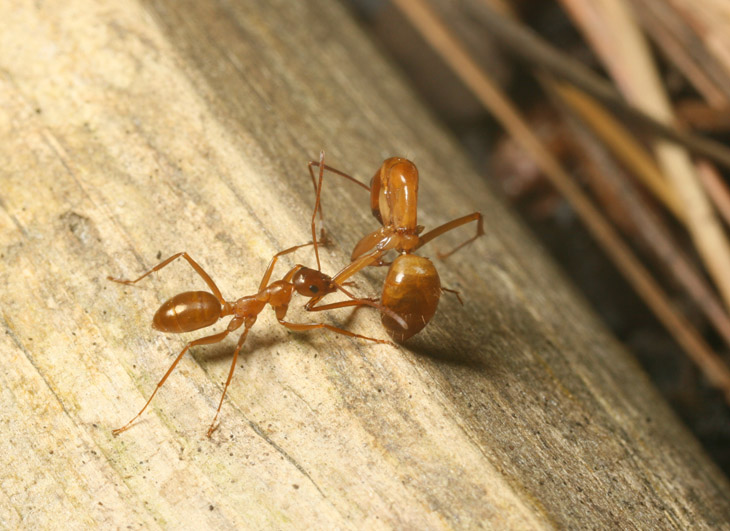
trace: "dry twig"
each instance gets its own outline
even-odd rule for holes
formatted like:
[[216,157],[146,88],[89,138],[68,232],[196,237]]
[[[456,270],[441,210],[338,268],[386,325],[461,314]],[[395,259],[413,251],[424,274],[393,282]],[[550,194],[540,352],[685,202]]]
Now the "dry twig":
[[[558,96],[557,101],[563,108],[576,112],[580,117],[568,115],[569,122],[577,131],[574,139],[583,147],[579,151],[591,170],[588,174],[594,187],[607,188],[611,191],[611,200],[620,204],[622,215],[628,216],[638,238],[658,262],[685,291],[713,325],[728,346],[730,346],[730,319],[722,304],[702,274],[695,267],[661,218],[655,214],[633,185],[629,178],[607,153],[593,133],[597,134],[620,159],[623,153],[622,148],[627,142],[628,134],[615,130],[609,135],[605,135],[604,113],[590,98],[571,87],[554,82],[549,84]],[[651,165],[653,173],[660,174],[650,158],[637,147],[633,146],[641,158],[646,160],[643,166]],[[633,160],[622,159],[625,165]],[[614,222],[626,223],[626,218]]]
[[486,107],[536,160],[553,184],[568,200],[594,236],[670,333],[702,369],[709,381],[723,391],[727,401],[730,402],[730,371],[686,319],[675,311],[664,292],[600,213],[554,158],[543,147],[515,108],[481,68],[471,58],[468,53],[423,0],[394,0],[396,4],[431,46],[441,55]]
[[482,24],[491,37],[498,40],[503,46],[505,51],[521,58],[536,68],[546,70],[561,79],[565,79],[601,101],[628,121],[641,127],[648,133],[674,141],[725,166],[730,169],[730,148],[714,140],[668,127],[627,103],[614,87],[581,64],[557,50],[546,41],[516,22],[497,12],[484,0],[464,0],[470,14]]

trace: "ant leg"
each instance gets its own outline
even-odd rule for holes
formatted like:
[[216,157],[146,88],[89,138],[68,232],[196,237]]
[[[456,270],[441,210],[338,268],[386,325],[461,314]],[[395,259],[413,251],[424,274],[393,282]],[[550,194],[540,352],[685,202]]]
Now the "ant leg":
[[[325,170],[345,178],[369,191],[369,187],[346,173],[324,164],[324,151],[321,150],[319,162],[311,161],[308,164],[308,168],[313,184],[315,191],[315,205],[312,217],[311,227],[312,231],[312,238],[315,243],[314,249],[317,265],[317,270],[321,271],[320,259],[319,258],[316,234],[316,215],[319,210],[320,224],[323,225],[323,210],[321,206],[321,192],[323,184],[323,176]],[[314,176],[313,166],[319,167],[319,174],[318,179]],[[326,235],[322,226],[320,239],[324,240]]]
[[299,249],[310,245],[314,245],[314,242],[310,242],[308,243],[294,246],[279,252],[274,255],[271,260],[268,266],[262,279],[259,287],[259,291],[262,291],[268,284],[273,272],[274,267],[277,262],[279,257],[293,252]]
[[390,341],[373,338],[357,334],[325,323],[303,324],[287,322],[282,319],[278,319],[280,324],[290,329],[297,331],[303,331],[323,328],[347,336],[354,337],[382,344],[387,344],[393,346],[397,346]]
[[[316,166],[319,167],[320,165],[324,166],[324,169],[330,172],[345,178],[365,189],[370,192],[370,187],[357,179],[347,174],[342,171],[330,166],[322,163],[323,153],[322,151],[320,157],[320,162],[312,161],[308,163],[310,173],[316,191],[318,188],[317,184],[317,180],[314,176],[313,172],[312,167]],[[320,189],[321,187],[321,180],[320,182]]]
[[245,341],[250,328],[246,327],[239,339],[237,346],[234,352],[231,367],[224,388],[216,413],[213,420],[210,425],[207,433],[207,437],[210,438],[217,427],[216,422],[220,412],[227,389],[232,379],[239,353]]
[[[339,272],[332,278],[333,283],[340,289],[343,284],[340,280],[345,280],[376,261],[389,250],[376,249],[368,253],[361,256],[354,260]],[[319,295],[315,295],[305,306],[306,310],[311,310],[327,293]]]
[[223,332],[195,340],[187,344],[182,350],[157,385],[155,389],[145,404],[136,416],[130,420],[127,424],[120,428],[112,430],[112,434],[115,436],[127,430],[142,414],[148,406],[157,392],[161,387],[172,372],[183,356],[190,348],[197,345],[218,343],[223,340],[228,334],[229,330],[222,331]]
[[[394,320],[404,329],[408,329],[408,326],[405,320],[399,315],[389,308],[385,306],[376,299],[357,298],[351,293],[339,284],[335,284],[336,288],[341,291],[351,299],[358,302],[359,305],[365,305],[373,307],[379,310],[382,314],[386,314]],[[325,307],[320,307],[321,309]]]
[[391,248],[385,248],[381,249],[377,248],[366,254],[360,256],[342,269],[332,279],[335,284],[341,286],[343,281],[365,268],[379,261],[384,254],[388,252]]
[[314,306],[307,308],[305,304],[305,310],[314,312],[357,306],[369,306],[381,309],[377,304],[377,299],[354,299],[356,300],[341,301],[318,306]]
[[[408,325],[403,318],[390,309],[379,303],[377,299],[352,298],[354,300],[336,302],[318,306],[311,306],[305,305],[305,309],[308,311],[321,311],[355,306],[356,307],[369,306],[374,308],[387,315],[394,320],[404,329],[408,329]],[[345,293],[352,297],[353,296],[346,292]]]
[[416,249],[424,245],[433,239],[460,226],[473,221],[477,221],[477,231],[475,235],[463,242],[447,253],[436,253],[440,259],[444,259],[457,251],[480,236],[484,234],[483,223],[483,219],[480,212],[474,212],[474,213],[455,219],[440,226],[428,232],[419,238],[419,244]]
[[[350,258],[352,263],[365,255],[379,249],[383,251],[378,258],[378,262],[382,261],[381,258],[386,251],[385,249],[389,249],[395,247],[398,239],[393,237],[396,231],[391,227],[382,226],[377,229],[367,234],[360,239],[353,249]],[[377,263],[369,264],[376,265]]]
[[448,292],[455,295],[457,299],[463,307],[463,301],[460,296],[460,292],[456,290],[445,288],[443,286],[440,288],[442,292]]
[[312,216],[311,224],[312,238],[317,266],[317,270],[321,272],[321,266],[317,243],[316,228],[316,217],[318,210],[320,215],[321,233],[322,240],[325,236],[323,216],[323,212],[320,206],[321,192],[322,188],[324,171],[325,167],[324,162],[324,150],[320,151],[319,170],[319,182],[314,182],[314,175],[312,171],[312,164],[311,160],[308,166],[315,188],[315,204]]
[[181,252],[170,257],[151,269],[136,279],[132,280],[124,280],[108,276],[107,279],[118,283],[129,285],[135,284],[150,274],[163,268],[179,257],[183,257],[206,283],[219,301],[224,305],[225,302],[220,291],[212,279],[199,264],[192,259],[186,252]]

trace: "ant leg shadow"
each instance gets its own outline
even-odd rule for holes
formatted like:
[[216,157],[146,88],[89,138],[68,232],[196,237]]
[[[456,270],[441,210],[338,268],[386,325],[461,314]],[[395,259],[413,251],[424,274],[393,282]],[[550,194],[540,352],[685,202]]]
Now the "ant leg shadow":
[[382,344],[387,344],[392,346],[396,346],[391,341],[374,338],[354,333],[347,330],[323,323],[314,323],[310,324],[292,323],[279,319],[280,324],[290,329],[297,331],[303,331],[317,329],[326,329],[336,333]]
[[417,356],[427,358],[439,365],[444,365],[454,367],[462,367],[477,371],[489,370],[489,361],[480,355],[472,354],[481,352],[481,344],[476,339],[471,340],[463,334],[450,335],[447,341],[437,339],[435,334],[421,333],[406,341],[405,346]]

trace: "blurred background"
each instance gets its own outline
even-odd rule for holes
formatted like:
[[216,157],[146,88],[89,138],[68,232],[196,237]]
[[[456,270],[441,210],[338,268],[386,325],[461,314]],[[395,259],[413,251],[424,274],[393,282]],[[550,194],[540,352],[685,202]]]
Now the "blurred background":
[[730,209],[727,181],[730,171],[730,2],[725,0],[400,0],[349,0],[348,4],[377,44],[400,68],[433,113],[453,131],[488,182],[515,209],[620,340],[634,353],[657,387],[726,474],[730,476],[730,245],[727,237]]

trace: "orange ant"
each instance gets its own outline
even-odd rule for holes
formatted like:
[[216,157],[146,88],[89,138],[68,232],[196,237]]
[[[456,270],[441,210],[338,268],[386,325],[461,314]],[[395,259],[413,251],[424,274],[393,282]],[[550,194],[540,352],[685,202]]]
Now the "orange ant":
[[202,291],[189,291],[178,294],[163,303],[154,315],[152,327],[160,331],[174,333],[183,333],[210,326],[226,316],[233,316],[224,331],[189,342],[178,355],[158,384],[150,397],[137,415],[121,428],[112,431],[115,436],[126,430],[140,417],[185,353],[193,346],[217,343],[221,341],[230,333],[244,325],[243,331],[238,341],[229,372],[215,416],[206,435],[211,438],[228,387],[231,381],[239,353],[251,328],[255,323],[260,312],[269,304],[272,308],[280,324],[295,331],[301,331],[323,328],[341,334],[384,344],[392,344],[391,342],[361,335],[324,323],[301,324],[284,321],[291,300],[295,292],[310,298],[340,290],[352,299],[321,306],[314,310],[322,310],[364,305],[376,307],[404,326],[408,326],[400,317],[373,300],[357,298],[326,274],[297,264],[280,280],[269,283],[276,263],[279,257],[309,245],[316,245],[316,241],[295,246],[275,254],[272,258],[260,283],[258,292],[253,295],[242,297],[233,302],[226,301],[210,276],[185,252],[175,254],[134,280],[125,280],[109,277],[112,281],[130,285],[138,282],[150,274],[163,268],[179,257],[184,258],[205,282],[213,293]]
[[[395,341],[402,342],[414,335],[426,326],[435,313],[442,291],[452,292],[460,299],[458,292],[442,287],[437,270],[429,259],[413,254],[419,248],[439,236],[471,221],[477,221],[477,233],[446,254],[437,253],[440,259],[445,258],[484,234],[482,214],[477,212],[452,220],[422,235],[424,227],[417,224],[418,170],[413,162],[401,157],[386,158],[371,180],[370,187],[347,174],[324,164],[324,152],[321,152],[319,162],[311,161],[308,166],[316,192],[315,207],[312,218],[312,233],[314,237],[317,210],[322,222],[323,216],[320,201],[324,169],[349,180],[370,191],[370,203],[372,214],[382,226],[361,239],[353,250],[350,263],[333,277],[334,282],[341,282],[368,266],[375,265],[391,265],[384,283],[380,301],[382,305],[403,318],[408,326],[404,327],[388,313],[380,315],[382,322],[388,333]],[[386,263],[381,259],[389,250],[395,250],[400,254],[392,263]],[[311,310],[327,294],[318,294],[305,305],[306,309]],[[319,179],[314,178],[313,166],[319,166]],[[315,243],[315,254],[319,270],[319,254]]]

